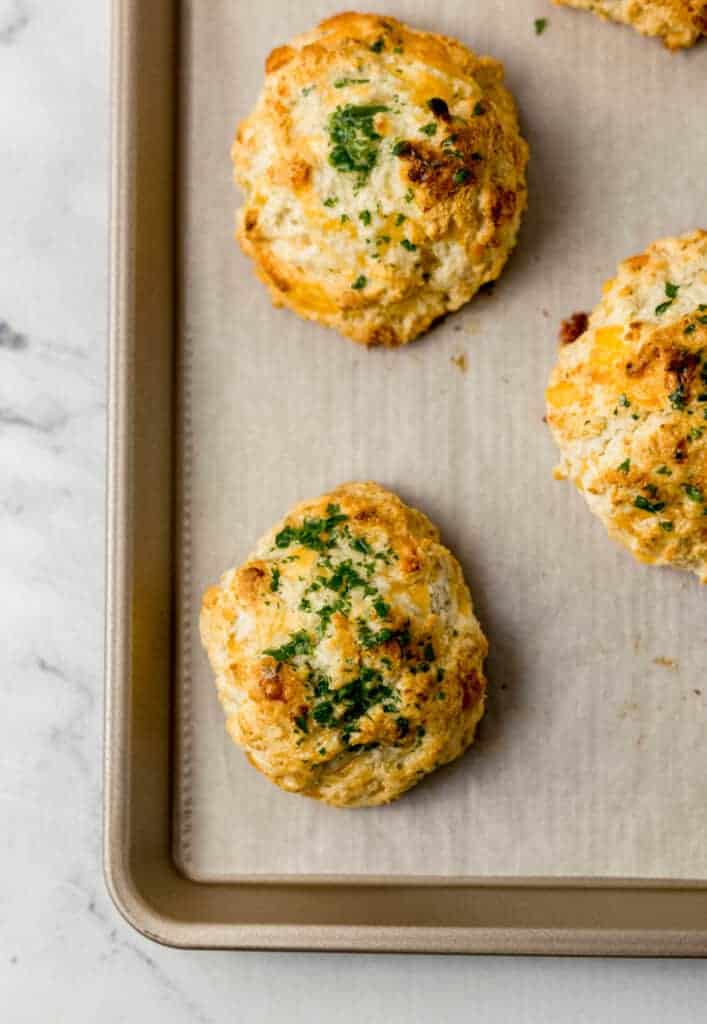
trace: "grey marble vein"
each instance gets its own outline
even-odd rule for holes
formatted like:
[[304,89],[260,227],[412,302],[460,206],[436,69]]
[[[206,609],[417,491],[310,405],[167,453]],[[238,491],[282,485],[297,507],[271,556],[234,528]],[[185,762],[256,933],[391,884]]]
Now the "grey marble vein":
[[24,0],[15,0],[9,5],[9,10],[4,15],[0,21],[0,45],[8,46],[12,44],[28,25],[30,21],[30,11]]
[[0,348],[8,349],[14,351],[19,351],[28,347],[28,340],[25,335],[15,331],[5,320],[0,320]]

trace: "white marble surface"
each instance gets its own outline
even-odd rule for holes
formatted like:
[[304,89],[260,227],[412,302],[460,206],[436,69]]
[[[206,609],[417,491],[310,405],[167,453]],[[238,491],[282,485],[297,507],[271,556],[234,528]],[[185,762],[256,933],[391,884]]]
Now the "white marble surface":
[[103,545],[108,125],[108,13],[106,0],[0,0],[0,593],[3,626],[0,662],[4,701],[0,724],[0,1019],[5,1022],[205,1022],[387,1021],[574,1022],[594,1021],[689,1022],[705,1019],[707,971],[701,962],[655,962],[278,955],[179,952],[151,945],[122,922],[105,894],[100,867]]

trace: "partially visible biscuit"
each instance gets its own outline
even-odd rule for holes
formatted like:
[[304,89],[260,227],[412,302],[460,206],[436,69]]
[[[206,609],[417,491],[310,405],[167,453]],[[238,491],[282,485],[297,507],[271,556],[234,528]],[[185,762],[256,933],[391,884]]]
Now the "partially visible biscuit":
[[643,35],[660,37],[669,49],[685,48],[694,45],[703,33],[707,33],[707,4],[701,0],[553,0],[558,4],[591,11],[603,17],[632,26]]
[[645,252],[620,264],[616,277],[604,285],[604,297],[589,318],[586,329],[574,341],[570,330],[547,389],[547,420],[563,455],[556,476],[573,480],[609,533],[643,562],[673,566],[694,572],[707,583],[707,232],[699,230],[681,237],[664,239],[651,244]]
[[499,275],[515,242],[526,199],[527,145],[520,136],[514,103],[503,82],[503,65],[489,57],[479,57],[453,39],[411,29],[392,18],[350,13],[333,17],[269,55],[263,92],[252,114],[239,126],[232,152],[236,178],[247,198],[237,217],[237,237],[278,305],[284,305],[305,317],[333,327],[361,344],[397,346],[412,340],[445,313],[460,308],[483,285]]
[[405,505],[396,495],[373,483],[351,483],[297,507],[259,542],[252,556],[238,569],[229,570],[204,596],[200,624],[230,735],[245,751],[252,764],[283,789],[342,806],[378,805],[392,801],[436,768],[460,756],[471,742],[483,712],[486,686],[482,667],[488,645],[476,619],[460,566],[425,515]]

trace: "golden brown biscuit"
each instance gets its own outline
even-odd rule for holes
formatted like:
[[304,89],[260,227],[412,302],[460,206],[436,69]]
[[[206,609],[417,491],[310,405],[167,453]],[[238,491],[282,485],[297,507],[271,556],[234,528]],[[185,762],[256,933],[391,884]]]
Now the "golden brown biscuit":
[[707,31],[707,4],[701,0],[553,0],[558,4],[591,11],[603,17],[632,26],[643,35],[660,37],[668,48],[673,49],[689,47],[695,44],[701,35]]
[[264,89],[253,113],[239,127],[232,152],[236,179],[247,195],[237,218],[237,236],[278,305],[285,305],[307,318],[335,327],[358,343],[396,346],[412,340],[438,318],[468,301],[483,284],[497,278],[513,247],[526,201],[527,146],[520,136],[513,100],[503,84],[503,68],[495,59],[477,56],[453,39],[414,30],[391,18],[351,13],[333,17],[269,55]]
[[438,531],[423,514],[405,505],[396,495],[373,483],[351,483],[315,500],[302,503],[264,537],[243,567],[227,572],[204,596],[200,631],[213,668],[229,734],[244,749],[251,763],[282,788],[341,806],[377,805],[392,801],[434,769],[460,756],[471,742],[484,709],[486,640],[476,619],[459,563],[439,541]]
[[603,298],[590,317],[585,331],[575,341],[569,328],[547,391],[547,419],[563,456],[555,475],[572,479],[613,537],[629,549],[640,561],[689,569],[707,583],[707,232],[699,230],[683,236],[654,242],[645,252],[620,264],[616,277],[605,284]]

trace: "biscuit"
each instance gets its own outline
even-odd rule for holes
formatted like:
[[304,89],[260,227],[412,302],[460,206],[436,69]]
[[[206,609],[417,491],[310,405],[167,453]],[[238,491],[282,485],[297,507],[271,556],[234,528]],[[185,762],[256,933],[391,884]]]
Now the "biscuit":
[[525,169],[529,150],[520,136],[514,102],[503,82],[503,65],[489,57],[479,57],[453,39],[412,29],[391,18],[349,13],[331,18],[268,56],[264,89],[253,112],[239,127],[232,151],[236,180],[247,196],[237,216],[237,237],[278,306],[287,306],[304,317],[334,327],[357,343],[396,346],[412,340],[440,317],[466,303],[482,285],[498,277],[515,242],[526,199]]
[[486,685],[482,668],[488,646],[475,615],[458,560],[440,543],[437,529],[423,514],[405,505],[396,495],[373,483],[350,483],[314,500],[302,503],[260,540],[252,556],[238,569],[229,570],[204,596],[200,622],[202,639],[209,656],[230,737],[244,749],[250,762],[281,788],[340,806],[378,805],[393,801],[434,769],[460,756],[472,741],[483,711]]
[[604,18],[630,25],[643,35],[660,37],[669,49],[685,48],[694,45],[703,33],[707,33],[707,3],[696,0],[553,0],[558,4],[591,11]]
[[[616,277],[605,284],[603,298],[586,323],[580,318],[565,325],[565,340],[547,390],[547,420],[563,456],[555,475],[572,480],[615,540],[627,547],[641,562],[673,566],[695,572],[702,582],[707,582],[707,232],[700,230],[655,242],[643,253],[620,264]],[[586,328],[577,338],[572,322]]]

